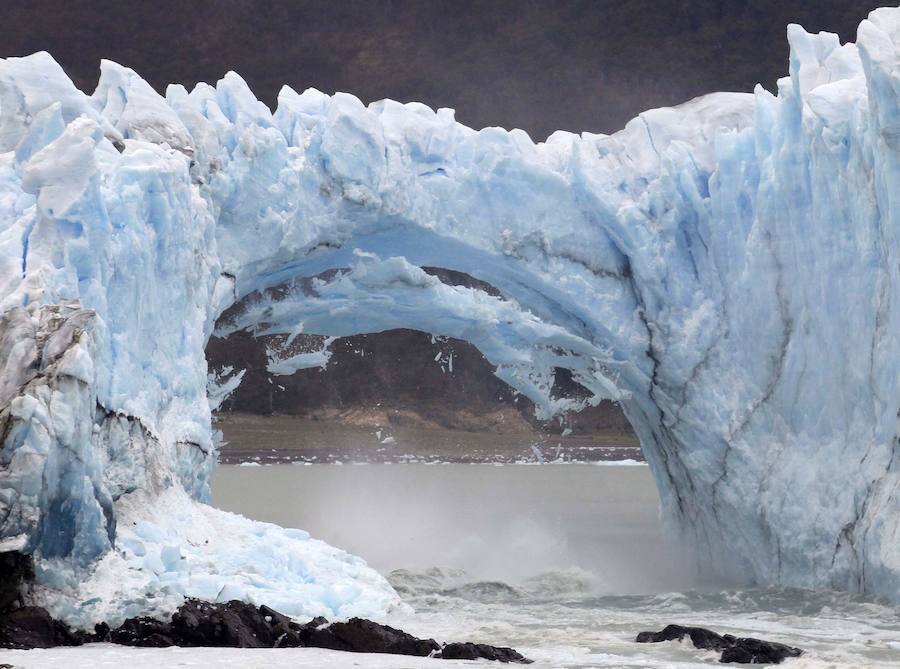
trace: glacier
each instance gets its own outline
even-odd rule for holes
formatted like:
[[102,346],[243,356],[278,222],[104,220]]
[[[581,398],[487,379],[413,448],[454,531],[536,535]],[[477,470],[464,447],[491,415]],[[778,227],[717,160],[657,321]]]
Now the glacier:
[[[184,596],[264,602],[291,615],[378,616],[401,603],[389,585],[363,562],[305,535],[224,513],[209,506],[209,482],[218,447],[210,412],[234,383],[208,370],[203,350],[209,337],[248,328],[259,334],[343,336],[403,327],[462,339],[478,347],[503,379],[550,415],[583,405],[550,396],[555,368],[564,368],[594,396],[619,401],[638,434],[669,521],[702,566],[752,583],[851,590],[900,601],[900,424],[900,8],[881,8],[861,23],[856,44],[789,26],[790,70],[776,92],[715,93],[672,108],[645,111],[615,135],[556,133],[536,144],[522,130],[471,129],[455,121],[453,111],[385,100],[365,106],[353,95],[282,89],[273,114],[233,72],[214,85],[170,86],[162,97],[133,70],[105,60],[96,92],[82,94],[48,53],[0,60],[0,550],[33,554],[37,578],[27,597],[75,625],[173,609]],[[479,280],[456,286],[429,268],[451,270]],[[272,361],[285,374],[310,360]]]

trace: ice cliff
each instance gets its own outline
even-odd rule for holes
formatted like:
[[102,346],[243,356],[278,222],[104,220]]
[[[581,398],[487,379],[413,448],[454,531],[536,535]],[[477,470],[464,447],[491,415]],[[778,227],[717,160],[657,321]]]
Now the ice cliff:
[[[881,594],[900,602],[900,505],[898,501],[900,372],[900,9],[885,7],[861,24],[856,45],[790,26],[790,76],[779,81],[777,93],[713,94],[675,108],[647,111],[613,136],[559,133],[536,145],[523,131],[473,130],[455,122],[451,110],[385,101],[365,106],[352,95],[282,89],[274,115],[233,72],[213,86],[170,86],[162,98],[132,70],[104,61],[97,91],[85,96],[45,52],[0,63],[0,550],[25,550],[37,558],[39,585],[30,596],[76,623],[165,607],[182,596],[253,599],[295,614],[378,614],[398,601],[388,585],[361,562],[296,532],[245,520],[205,506],[215,456],[204,346],[214,330],[339,336],[403,327],[460,338],[477,346],[505,380],[550,413],[568,407],[549,396],[554,367],[563,367],[598,398],[618,399],[639,434],[669,518],[695,548],[702,563],[758,583],[830,587]],[[422,270],[425,265],[469,274],[500,292],[451,285]]]

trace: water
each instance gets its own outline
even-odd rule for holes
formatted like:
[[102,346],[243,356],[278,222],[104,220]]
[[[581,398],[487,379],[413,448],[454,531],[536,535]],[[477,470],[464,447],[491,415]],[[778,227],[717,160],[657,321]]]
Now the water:
[[678,643],[637,645],[632,640],[639,630],[658,629],[671,622],[706,626],[718,631],[779,641],[807,649],[806,655],[785,665],[791,667],[900,667],[900,609],[848,594],[785,589],[743,590],[696,576],[665,537],[657,513],[658,500],[647,468],[586,465],[512,466],[466,465],[277,465],[265,467],[218,467],[213,484],[214,500],[221,507],[263,520],[306,529],[316,536],[364,557],[389,578],[414,613],[393,615],[386,622],[418,635],[443,640],[470,640],[512,646],[535,660],[538,667],[699,667],[717,663],[718,655]]
[[365,558],[374,567],[386,575],[396,569],[423,570],[435,567],[464,570],[477,579],[513,582],[553,569],[578,568],[619,591],[652,592],[684,585],[688,572],[668,555],[658,516],[658,498],[646,466],[555,465],[540,466],[444,465],[374,465],[314,466],[218,467],[213,480],[213,502],[222,508],[285,526],[301,527],[321,539]]

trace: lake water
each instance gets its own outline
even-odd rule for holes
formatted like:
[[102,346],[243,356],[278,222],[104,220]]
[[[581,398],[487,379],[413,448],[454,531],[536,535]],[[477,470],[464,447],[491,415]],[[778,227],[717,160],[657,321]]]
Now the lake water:
[[[387,576],[416,613],[393,615],[387,622],[412,633],[441,640],[468,640],[512,646],[535,660],[538,667],[699,667],[717,663],[717,654],[697,650],[685,643],[634,644],[638,631],[659,629],[668,623],[693,624],[743,636],[755,636],[803,647],[807,655],[784,664],[789,667],[900,667],[900,609],[847,594],[783,589],[740,590],[723,583],[706,582],[679,559],[680,552],[666,541],[658,516],[658,501],[647,467],[584,465],[369,465],[278,465],[262,467],[219,466],[212,484],[215,504],[257,519],[306,529],[315,536],[361,556]],[[407,660],[382,658],[378,666],[420,666]]]

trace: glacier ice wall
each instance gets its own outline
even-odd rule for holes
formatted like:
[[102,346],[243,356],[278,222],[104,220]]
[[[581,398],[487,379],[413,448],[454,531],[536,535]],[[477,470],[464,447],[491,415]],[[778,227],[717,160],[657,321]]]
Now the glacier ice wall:
[[[900,513],[897,454],[900,378],[900,9],[885,7],[861,23],[856,45],[789,26],[790,76],[779,81],[777,93],[713,94],[675,108],[646,111],[613,136],[558,132],[537,145],[523,131],[473,130],[455,122],[451,110],[385,101],[365,106],[352,95],[283,89],[273,114],[234,72],[213,86],[169,86],[163,99],[133,71],[105,60],[96,93],[84,96],[46,53],[0,62],[0,550],[25,550],[37,556],[40,584],[35,595],[74,621],[151,607],[152,595],[236,596],[271,602],[280,556],[269,554],[243,582],[240,559],[253,564],[273,541],[296,542],[287,580],[317,585],[297,594],[295,611],[367,612],[397,604],[388,586],[353,559],[302,536],[217,514],[206,505],[216,445],[212,437],[204,345],[212,333],[250,327],[261,333],[344,335],[404,327],[465,339],[477,346],[505,380],[550,413],[573,407],[549,396],[555,367],[567,368],[595,397],[619,400],[640,437],[667,515],[707,565],[758,583],[829,587],[881,594],[900,602]],[[230,530],[246,551],[217,574],[226,547],[185,538],[199,526]],[[438,267],[468,274],[500,292],[447,284],[421,268]]]

